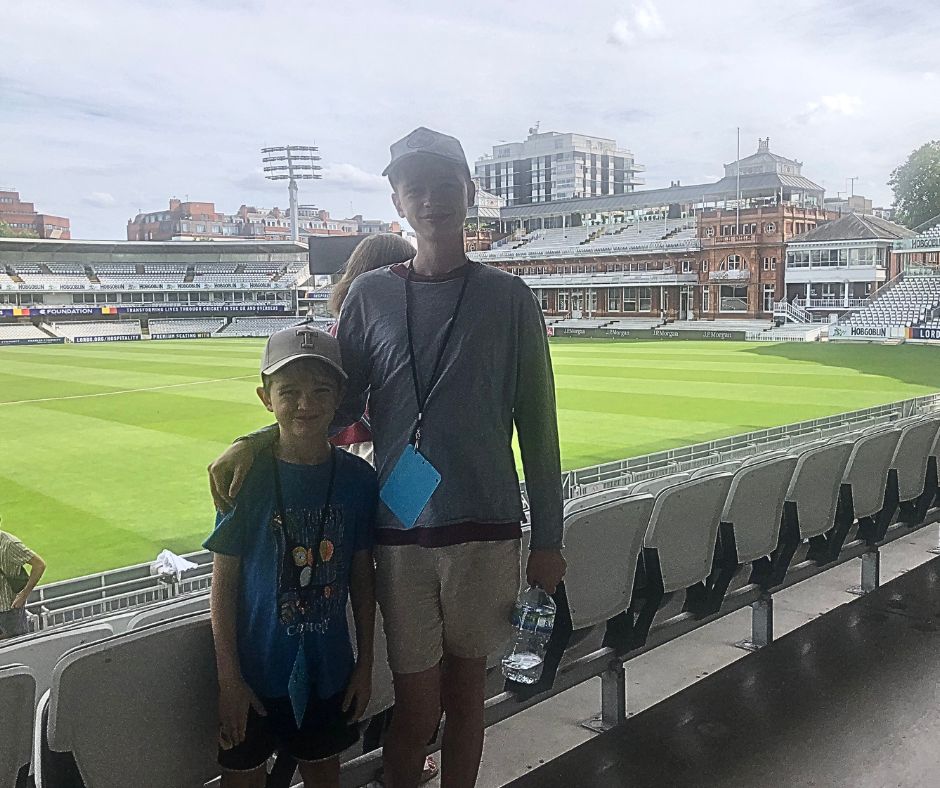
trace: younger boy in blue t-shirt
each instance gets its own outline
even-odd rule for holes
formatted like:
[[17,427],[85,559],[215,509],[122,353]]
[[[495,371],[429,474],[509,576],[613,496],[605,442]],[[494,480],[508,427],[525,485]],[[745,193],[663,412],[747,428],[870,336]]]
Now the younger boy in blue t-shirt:
[[[252,466],[232,511],[218,516],[215,530],[204,544],[214,555],[211,615],[219,678],[219,759],[223,788],[254,788],[265,784],[265,762],[276,751],[296,758],[306,786],[339,786],[339,754],[359,739],[356,726],[370,699],[375,609],[372,534],[378,491],[375,473],[367,463],[328,444],[328,430],[346,383],[336,338],[303,324],[270,336],[262,360],[262,384],[257,393],[279,424],[279,437],[272,450]],[[359,659],[354,659],[346,617],[347,596],[352,600]]]

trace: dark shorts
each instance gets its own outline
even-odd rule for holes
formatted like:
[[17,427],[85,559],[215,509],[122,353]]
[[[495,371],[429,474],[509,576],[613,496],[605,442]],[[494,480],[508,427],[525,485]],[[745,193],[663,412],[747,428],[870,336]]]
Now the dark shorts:
[[28,630],[27,617],[25,607],[0,612],[0,638],[7,638],[26,634]]
[[251,771],[264,764],[274,752],[285,752],[297,760],[310,762],[324,760],[337,756],[359,740],[359,725],[349,724],[347,715],[342,709],[344,692],[327,699],[320,699],[311,695],[301,726],[297,727],[289,698],[261,699],[267,714],[264,718],[249,708],[245,739],[237,746],[228,750],[218,749],[218,762],[223,769],[233,771]]

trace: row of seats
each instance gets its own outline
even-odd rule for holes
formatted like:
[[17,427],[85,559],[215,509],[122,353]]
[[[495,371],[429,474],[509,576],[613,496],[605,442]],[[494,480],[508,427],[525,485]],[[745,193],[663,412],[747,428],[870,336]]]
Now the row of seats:
[[93,321],[58,323],[49,324],[51,329],[57,336],[73,339],[77,337],[98,336],[141,336],[141,325],[139,320],[116,320],[114,321]]
[[[575,658],[583,645],[598,637],[624,655],[645,645],[653,620],[668,618],[672,607],[702,619],[718,611],[731,584],[755,584],[769,591],[783,582],[797,552],[805,549],[805,558],[823,566],[837,559],[853,528],[857,537],[877,546],[893,522],[920,523],[936,501],[939,418],[931,416],[903,420],[778,452],[770,451],[747,460],[615,487],[568,501],[565,508],[566,598],[552,641],[562,649],[560,658],[531,691],[548,689],[557,666]],[[30,758],[28,729],[37,720],[33,762],[38,788],[60,788],[73,759],[86,785],[107,788],[152,784],[157,774],[161,785],[196,786],[215,778],[216,682],[211,633],[203,595],[150,610],[123,634],[109,636],[106,622],[33,637],[0,649],[0,708],[17,710],[18,718],[4,725],[1,764],[20,771]],[[368,715],[388,708],[393,698],[383,636],[379,626],[373,696]],[[492,691],[501,690],[496,654],[490,659]],[[11,771],[0,773],[0,784],[12,784]]]
[[[299,324],[304,319],[297,317],[235,317],[228,326],[218,332],[215,336],[266,337],[284,328]],[[332,321],[324,321],[324,325],[328,325]],[[322,324],[316,327],[324,327]]]
[[848,316],[848,324],[856,326],[892,326],[905,327],[922,324],[931,318],[940,307],[940,277],[928,277],[919,276],[905,278],[887,289],[864,308],[854,312]]
[[151,337],[156,335],[195,332],[200,333],[213,333],[223,327],[226,319],[220,318],[194,318],[192,319],[150,319],[148,324]]
[[26,323],[18,323],[9,325],[0,325],[0,340],[9,339],[37,339],[48,338],[48,335],[32,324]]
[[516,259],[531,255],[544,255],[551,252],[557,252],[559,256],[574,256],[599,252],[608,253],[619,251],[644,250],[649,244],[662,243],[675,248],[685,247],[697,243],[698,235],[696,220],[692,218],[669,219],[665,220],[661,219],[625,222],[599,226],[593,225],[535,230],[511,242],[477,254],[478,259],[487,260]]

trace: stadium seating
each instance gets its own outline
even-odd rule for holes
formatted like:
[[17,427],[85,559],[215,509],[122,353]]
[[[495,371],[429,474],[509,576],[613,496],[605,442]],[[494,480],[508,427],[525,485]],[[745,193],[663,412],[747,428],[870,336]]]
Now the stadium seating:
[[0,340],[33,339],[49,338],[49,335],[45,333],[37,327],[30,324],[21,323],[17,324],[0,326]]
[[603,225],[586,225],[562,228],[539,229],[486,251],[470,254],[472,258],[484,261],[514,260],[532,258],[558,258],[588,256],[619,255],[647,252],[652,249],[673,250],[696,250],[699,246],[696,217],[673,219],[658,217]]
[[20,664],[27,666],[35,678],[38,694],[42,694],[50,687],[54,666],[64,654],[76,647],[101,640],[114,634],[111,623],[100,622],[91,624],[34,633],[5,644],[0,643],[0,668],[11,665]]
[[924,493],[929,460],[940,433],[940,419],[924,418],[907,425],[903,430],[891,463],[891,468],[897,472],[898,493],[899,501],[903,505],[916,500]]
[[71,752],[88,788],[123,788],[148,785],[199,786],[216,776],[217,686],[212,637],[206,613],[155,625],[69,651],[54,668],[48,719],[48,741],[51,751]]
[[898,281],[885,287],[867,306],[851,313],[842,321],[850,326],[865,327],[906,327],[925,324],[935,317],[940,305],[940,277],[920,276],[905,276]]
[[181,333],[214,333],[226,324],[224,318],[195,318],[191,319],[149,319],[149,332],[150,336]]
[[209,611],[210,596],[208,592],[201,592],[176,598],[169,602],[150,606],[145,610],[135,614],[126,622],[126,631],[138,629],[193,613],[200,613]]
[[668,324],[664,328],[694,331],[763,331],[772,327],[772,323],[766,320],[730,319],[718,320],[701,320],[675,321]]
[[[304,317],[239,317],[233,318],[232,323],[213,335],[217,337],[229,337],[233,336],[246,337],[266,337],[279,330],[306,322]],[[322,328],[329,326],[332,320],[316,321],[317,327]]]
[[[808,435],[806,441],[782,450],[777,446],[738,461],[716,463],[691,473],[668,474],[571,499],[565,505],[565,539],[569,571],[566,582],[572,627],[577,631],[607,629],[607,643],[617,643],[618,627],[629,630],[626,652],[644,643],[655,615],[665,611],[666,596],[685,591],[683,608],[697,618],[717,612],[731,574],[747,564],[783,568],[776,578],[756,571],[750,581],[769,589],[783,581],[790,563],[788,540],[799,543],[833,534],[846,489],[851,492],[853,520],[896,508],[884,502],[893,482],[902,501],[925,495],[924,480],[933,467],[935,495],[939,419],[919,417],[873,428],[861,427],[850,438],[837,432]],[[197,612],[208,598],[204,593],[152,609],[128,624],[128,633],[65,650],[66,638],[43,632],[0,649],[0,659],[36,659],[34,671],[47,671],[54,651],[61,657],[53,673],[48,727],[50,748],[73,753],[88,786],[147,785],[147,775],[161,774],[161,785],[195,785],[214,776],[215,700],[211,637],[205,612]],[[375,687],[369,715],[386,708],[393,698],[380,628],[377,635]],[[55,644],[42,659],[30,656],[43,641]],[[94,731],[84,723],[95,718]]]
[[[595,505],[582,505],[566,511],[565,526],[565,554],[570,568],[565,581],[573,628],[577,630],[598,625],[628,609],[632,600],[637,562],[655,501],[653,495],[643,494],[622,498],[610,505],[602,498],[595,498]],[[604,545],[604,550],[599,552],[597,545]]]
[[0,707],[3,721],[0,727],[0,785],[12,788],[20,784],[18,780],[24,768],[30,763],[32,746],[33,716],[36,700],[36,680],[27,666],[15,665],[0,666]]
[[657,319],[635,318],[627,318],[623,319],[610,320],[605,327],[611,329],[631,329],[636,330],[651,329],[661,325],[662,321]]
[[139,320],[117,320],[113,321],[97,321],[50,323],[49,328],[58,336],[73,340],[78,337],[104,336],[109,337],[141,337],[141,325]]

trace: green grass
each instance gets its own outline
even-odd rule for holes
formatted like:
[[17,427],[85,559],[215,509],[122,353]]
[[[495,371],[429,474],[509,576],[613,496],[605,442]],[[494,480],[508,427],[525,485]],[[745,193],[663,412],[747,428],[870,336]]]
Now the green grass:
[[[151,559],[164,547],[179,552],[197,549],[213,522],[205,469],[231,438],[269,422],[269,416],[254,396],[261,340],[208,340],[0,348],[0,511],[4,529],[14,532],[48,560],[47,582]],[[932,347],[831,344],[774,344],[703,342],[618,342],[562,340],[553,345],[564,468],[574,468],[757,429],[884,403],[940,390],[940,356]]]

